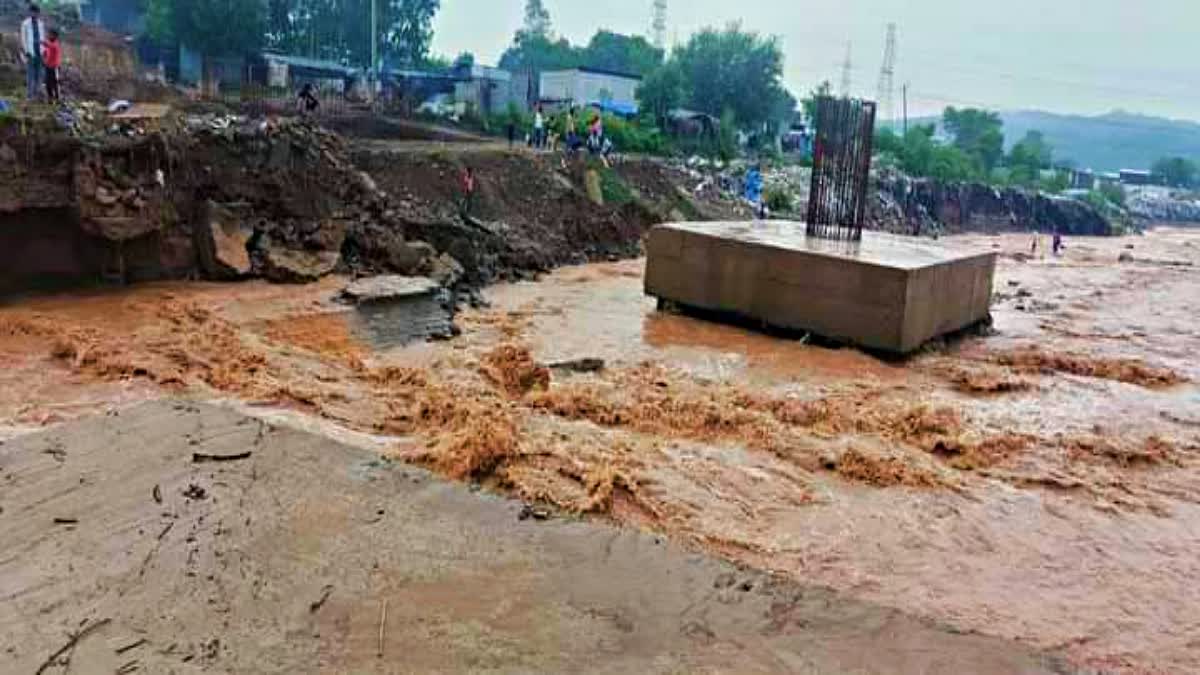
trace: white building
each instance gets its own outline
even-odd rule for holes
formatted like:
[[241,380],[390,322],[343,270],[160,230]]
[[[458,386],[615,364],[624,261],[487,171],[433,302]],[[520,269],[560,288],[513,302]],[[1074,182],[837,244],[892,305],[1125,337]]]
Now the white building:
[[599,105],[605,109],[624,114],[635,114],[637,110],[636,91],[642,79],[635,75],[582,67],[568,70],[542,72],[540,78],[540,97],[542,101],[580,106]]

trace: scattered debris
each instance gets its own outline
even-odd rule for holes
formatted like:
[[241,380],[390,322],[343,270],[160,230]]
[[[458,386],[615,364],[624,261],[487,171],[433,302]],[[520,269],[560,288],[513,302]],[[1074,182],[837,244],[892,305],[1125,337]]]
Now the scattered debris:
[[188,487],[184,489],[183,494],[186,498],[193,500],[202,500],[206,498],[208,493],[206,489],[196,484],[193,483],[188,485]]
[[108,618],[104,618],[93,622],[76,632],[71,634],[66,644],[61,647],[47,658],[36,670],[35,675],[40,675],[50,668],[57,664],[59,660],[64,654],[68,654],[83,639],[100,628],[107,625],[112,621]]
[[123,654],[144,644],[148,641],[146,637],[142,637],[118,647],[114,650],[118,654]]
[[565,371],[579,373],[596,373],[604,370],[606,366],[604,359],[594,358],[581,358],[548,364],[548,368],[555,371]]
[[219,454],[193,453],[193,462],[197,463],[214,462],[223,462],[243,460],[252,457],[253,451],[245,451],[243,452],[228,454]]
[[77,518],[69,517],[55,517],[53,521],[54,524],[63,525],[75,525],[79,523],[79,521]]
[[310,613],[315,613],[323,606],[330,596],[333,589],[333,585],[325,585],[322,589],[320,596],[314,601],[310,605],[309,609]]
[[176,522],[172,520],[166,524],[157,536],[156,539],[160,541],[170,532]]
[[527,520],[531,518],[535,520],[543,521],[549,519],[551,515],[550,511],[544,507],[525,504],[519,513],[518,520]]
[[379,624],[378,641],[378,657],[381,658],[384,656],[385,632],[387,615],[388,599],[384,598],[382,602]]

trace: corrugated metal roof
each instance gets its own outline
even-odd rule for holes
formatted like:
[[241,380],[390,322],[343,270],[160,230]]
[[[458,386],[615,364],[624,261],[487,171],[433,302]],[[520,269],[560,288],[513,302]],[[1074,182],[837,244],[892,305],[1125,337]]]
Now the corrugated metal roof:
[[358,74],[358,69],[331,61],[315,59],[305,57],[271,53],[263,53],[262,57],[265,60],[283,63],[287,65],[315,70],[323,70],[336,72],[348,75]]

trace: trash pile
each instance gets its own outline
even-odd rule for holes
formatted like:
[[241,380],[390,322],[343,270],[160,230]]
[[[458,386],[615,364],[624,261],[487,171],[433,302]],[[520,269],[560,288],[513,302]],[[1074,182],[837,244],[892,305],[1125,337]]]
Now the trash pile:
[[1153,222],[1184,223],[1200,223],[1200,200],[1186,198],[1184,194],[1142,190],[1131,193],[1126,202],[1126,207],[1131,216],[1144,221]]

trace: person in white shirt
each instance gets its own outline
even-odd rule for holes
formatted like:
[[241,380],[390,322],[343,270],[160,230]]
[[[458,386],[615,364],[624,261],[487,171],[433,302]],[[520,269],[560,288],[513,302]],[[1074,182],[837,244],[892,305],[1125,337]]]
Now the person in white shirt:
[[545,120],[540,104],[536,109],[534,121],[533,140],[533,147],[539,149],[543,147],[545,143]]
[[29,16],[21,23],[21,56],[26,65],[27,96],[29,100],[36,100],[40,95],[43,70],[42,57],[42,50],[46,35],[45,25],[40,16],[40,8],[35,4],[30,4],[29,9]]

